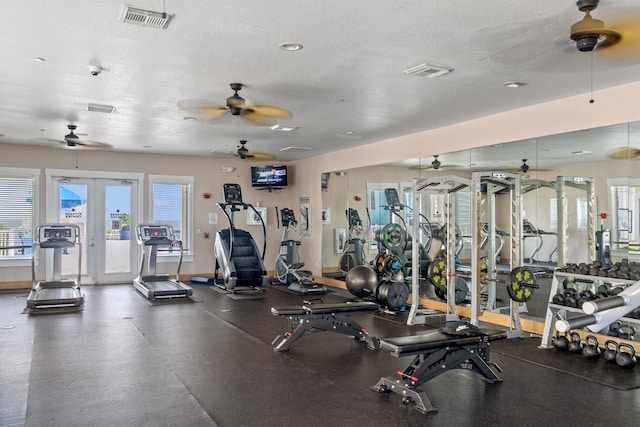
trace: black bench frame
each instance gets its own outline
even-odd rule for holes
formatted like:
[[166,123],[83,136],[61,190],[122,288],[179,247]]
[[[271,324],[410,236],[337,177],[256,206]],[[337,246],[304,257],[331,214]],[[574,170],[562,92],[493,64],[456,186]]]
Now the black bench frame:
[[470,370],[481,375],[487,382],[494,383],[503,381],[496,370],[501,372],[500,368],[489,360],[490,341],[506,338],[508,333],[501,331],[492,331],[483,336],[469,337],[455,337],[438,332],[433,332],[422,335],[384,339],[380,343],[382,348],[390,351],[394,357],[414,356],[413,360],[402,372],[398,371],[399,379],[388,377],[382,377],[373,388],[380,393],[396,393],[402,396],[402,403],[407,405],[415,402],[415,408],[425,414],[438,411],[431,403],[425,392],[418,390],[419,386],[443,373],[453,369],[461,369]]
[[375,350],[380,347],[377,339],[369,335],[367,331],[351,318],[351,315],[380,310],[379,304],[371,302],[355,302],[351,303],[325,304],[308,304],[300,306],[271,307],[272,315],[287,317],[287,329],[285,333],[276,337],[272,342],[275,351],[288,351],[292,344],[299,339],[314,333],[327,331],[344,334],[366,343],[368,348]]

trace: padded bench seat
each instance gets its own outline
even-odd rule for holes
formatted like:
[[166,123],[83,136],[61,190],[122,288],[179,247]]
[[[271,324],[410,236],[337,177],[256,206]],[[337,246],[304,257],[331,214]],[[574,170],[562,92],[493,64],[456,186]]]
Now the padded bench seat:
[[302,306],[291,306],[271,307],[272,315],[287,317],[287,331],[273,340],[272,344],[275,351],[287,351],[297,339],[314,333],[327,331],[341,333],[352,337],[367,344],[369,348],[374,349],[378,348],[378,340],[368,334],[366,330],[350,317],[350,315],[376,311],[380,308],[378,304],[373,302],[345,302],[347,303],[324,304],[306,304]]
[[402,396],[402,403],[406,405],[415,404],[415,408],[424,413],[437,411],[430,402],[425,392],[418,389],[420,385],[452,369],[463,369],[472,371],[479,374],[488,382],[492,383],[503,382],[497,371],[501,371],[499,367],[490,361],[489,354],[490,343],[495,340],[507,338],[507,331],[495,329],[481,329],[482,335],[470,336],[456,336],[438,331],[410,336],[387,338],[380,340],[381,348],[390,351],[392,355],[396,357],[413,356],[410,364],[402,371],[398,371],[400,378],[388,377],[382,377],[373,388],[380,393],[396,393]]
[[457,345],[475,344],[484,341],[493,341],[499,339],[507,338],[507,332],[502,330],[494,330],[482,329],[486,336],[458,337],[453,337],[438,331],[430,332],[423,334],[381,339],[380,344],[381,348],[390,351],[393,356],[400,357],[412,355],[453,343]]

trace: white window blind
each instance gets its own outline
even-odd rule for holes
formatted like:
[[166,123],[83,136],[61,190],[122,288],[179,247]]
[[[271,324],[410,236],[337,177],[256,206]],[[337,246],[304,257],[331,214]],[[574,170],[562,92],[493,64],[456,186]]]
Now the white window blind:
[[32,242],[32,233],[36,216],[37,186],[36,177],[40,172],[36,170],[11,168],[0,168],[0,255],[1,259],[30,256],[32,249],[18,246],[30,246]]
[[193,177],[163,176],[157,176],[149,175],[151,194],[151,207],[150,218],[151,222],[161,224],[169,224],[173,227],[176,234],[176,239],[182,241],[185,252],[191,252],[192,242],[192,219],[193,201],[192,190],[194,181]]

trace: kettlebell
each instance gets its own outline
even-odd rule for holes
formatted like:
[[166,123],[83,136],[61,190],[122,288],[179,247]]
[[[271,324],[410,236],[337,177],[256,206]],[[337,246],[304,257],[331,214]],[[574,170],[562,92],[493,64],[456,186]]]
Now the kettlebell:
[[566,335],[566,333],[561,335],[557,330],[556,332],[556,336],[555,336],[553,344],[555,349],[559,351],[567,351],[569,341]]
[[636,332],[634,327],[630,325],[621,325],[618,329],[618,337],[625,339],[629,339],[633,341],[635,333]]
[[616,321],[611,324],[610,324],[608,333],[606,333],[610,336],[617,337],[619,336],[619,330],[622,325],[620,321]]
[[[617,365],[623,368],[627,369],[631,369],[635,367],[636,363],[635,350],[633,346],[625,343],[621,343],[617,345],[616,351],[617,353],[615,359]],[[623,351],[623,348],[627,350],[629,351]]]
[[580,335],[576,332],[572,332],[570,335],[570,340],[568,343],[568,351],[574,353],[576,353],[581,352],[582,348],[583,348]]
[[592,335],[585,336],[585,344],[582,350],[582,353],[585,358],[594,360],[599,358],[601,352],[600,350],[598,341],[596,337]]
[[611,340],[607,340],[604,344],[604,348],[603,357],[607,362],[611,362],[615,363],[616,359],[617,351],[617,344],[615,341]]

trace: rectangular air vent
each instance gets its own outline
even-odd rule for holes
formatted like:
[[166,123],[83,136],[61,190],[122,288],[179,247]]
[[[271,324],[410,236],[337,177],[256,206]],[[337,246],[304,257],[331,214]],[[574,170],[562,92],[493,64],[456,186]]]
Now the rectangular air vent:
[[132,6],[124,5],[120,17],[120,21],[124,23],[130,23],[153,28],[166,29],[174,15],[161,12],[157,12],[133,7]]
[[87,111],[97,112],[109,114],[113,113],[115,111],[116,107],[108,105],[89,103],[87,107]]
[[448,73],[452,71],[452,69],[445,68],[426,64],[426,63],[402,71],[406,74],[422,77],[429,77],[431,78],[440,76]]

